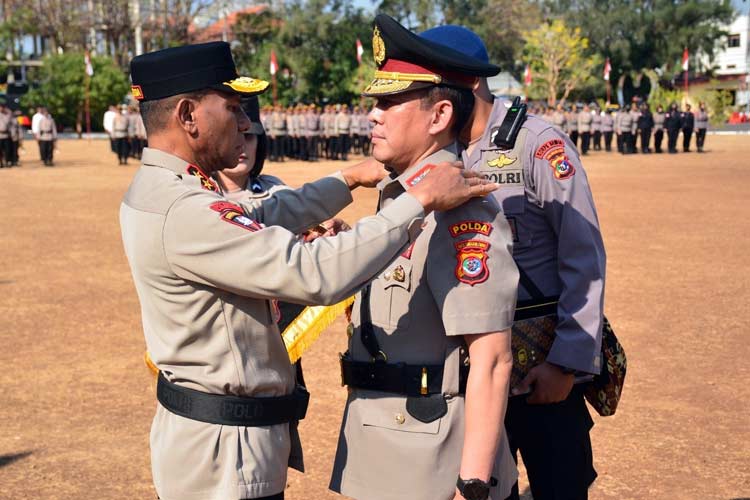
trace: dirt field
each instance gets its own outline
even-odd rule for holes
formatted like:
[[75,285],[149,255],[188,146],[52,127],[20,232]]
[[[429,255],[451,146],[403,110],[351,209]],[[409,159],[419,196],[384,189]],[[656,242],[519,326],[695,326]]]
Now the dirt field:
[[[585,160],[597,204],[608,255],[606,311],[629,356],[629,369],[623,400],[616,416],[597,420],[593,433],[595,464],[600,476],[591,491],[591,499],[730,499],[750,497],[750,336],[750,286],[748,193],[750,189],[750,138],[746,136],[708,136],[708,154],[628,156],[595,152]],[[156,498],[150,480],[148,432],[156,403],[152,379],[142,361],[144,345],[139,308],[120,240],[117,208],[137,165],[118,167],[105,141],[61,141],[55,168],[44,168],[37,159],[36,145],[28,141],[22,169],[0,170],[0,367],[0,498],[89,499]],[[336,358],[345,345],[344,326],[340,319],[305,356],[306,377],[313,397],[307,419],[301,424],[308,474],[290,473],[287,497],[292,500],[338,498],[326,490],[345,392],[340,386]],[[341,167],[340,163],[269,165],[266,169],[294,186]],[[355,204],[343,213],[350,222],[371,212],[376,202],[374,192],[357,192]]]

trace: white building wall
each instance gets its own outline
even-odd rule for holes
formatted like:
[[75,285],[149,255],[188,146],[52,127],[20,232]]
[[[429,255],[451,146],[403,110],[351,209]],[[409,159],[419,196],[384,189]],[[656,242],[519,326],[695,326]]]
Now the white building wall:
[[746,0],[733,0],[732,3],[738,15],[734,22],[729,26],[727,30],[730,34],[739,35],[740,41],[739,47],[728,47],[719,52],[714,59],[714,65],[717,69],[716,73],[719,75],[735,75],[746,74],[750,71],[748,57],[750,54],[749,46],[750,30],[750,1]]

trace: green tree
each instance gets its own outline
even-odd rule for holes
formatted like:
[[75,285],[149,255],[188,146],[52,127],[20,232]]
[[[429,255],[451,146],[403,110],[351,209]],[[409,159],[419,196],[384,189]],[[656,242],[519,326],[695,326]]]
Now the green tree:
[[[726,33],[722,26],[730,23],[736,14],[729,0],[656,0],[635,2],[631,0],[545,0],[545,15],[552,18],[563,18],[568,25],[580,27],[583,35],[590,40],[590,51],[610,57],[613,68],[613,82],[622,74],[647,68],[660,68],[669,76],[681,72],[679,63],[684,47],[688,48],[691,56],[701,53],[711,56],[722,46],[722,38]],[[691,61],[691,68],[697,68],[695,61]]]
[[531,93],[532,97],[545,97],[549,105],[555,105],[559,100],[564,103],[574,89],[593,79],[593,73],[600,63],[600,57],[596,55],[588,55],[589,40],[583,37],[579,28],[570,29],[562,20],[555,20],[523,35],[527,43],[524,49],[524,61],[531,66],[533,79]]
[[[48,108],[58,124],[64,126],[72,126],[81,131],[84,125],[85,89],[86,78],[83,53],[70,52],[46,57],[43,65],[39,72],[39,85],[22,97],[22,105],[26,107],[44,106]],[[129,89],[129,84],[126,77],[109,57],[92,57],[93,75],[90,82],[90,105],[92,129],[101,130],[102,117],[108,106],[123,101]]]

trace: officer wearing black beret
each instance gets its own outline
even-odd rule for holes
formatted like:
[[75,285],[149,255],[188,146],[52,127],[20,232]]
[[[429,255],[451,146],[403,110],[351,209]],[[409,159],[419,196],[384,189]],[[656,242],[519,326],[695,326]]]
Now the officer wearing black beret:
[[142,164],[123,199],[120,212],[122,238],[141,306],[147,350],[160,372],[157,387],[158,404],[151,431],[151,466],[156,492],[162,500],[209,499],[283,499],[288,467],[304,468],[296,423],[304,417],[309,395],[297,380],[275,321],[274,299],[303,304],[333,304],[352,295],[410,243],[421,230],[425,214],[434,209],[444,209],[490,191],[486,184],[450,165],[437,169],[435,178],[418,185],[375,216],[360,222],[351,232],[305,244],[296,235],[330,218],[352,201],[350,190],[359,185],[372,186],[383,176],[381,171],[353,166],[295,190],[281,190],[260,206],[223,198],[210,173],[238,162],[250,124],[239,99],[265,91],[268,82],[237,75],[228,43],[218,42],[162,50],[136,57],[131,61],[132,93],[139,102],[150,144],[142,154]]

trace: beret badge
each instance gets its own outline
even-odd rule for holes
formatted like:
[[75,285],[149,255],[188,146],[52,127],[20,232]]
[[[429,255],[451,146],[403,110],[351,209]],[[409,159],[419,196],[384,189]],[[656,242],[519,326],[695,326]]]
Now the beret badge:
[[373,31],[373,37],[372,41],[374,61],[379,67],[385,59],[385,44],[383,39],[380,34],[379,28],[376,26]]

